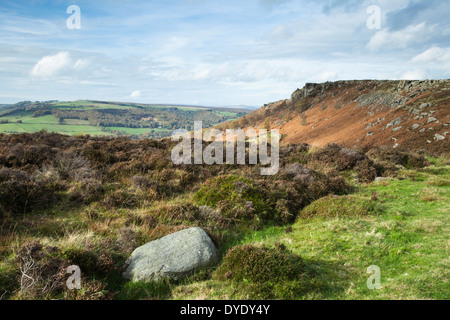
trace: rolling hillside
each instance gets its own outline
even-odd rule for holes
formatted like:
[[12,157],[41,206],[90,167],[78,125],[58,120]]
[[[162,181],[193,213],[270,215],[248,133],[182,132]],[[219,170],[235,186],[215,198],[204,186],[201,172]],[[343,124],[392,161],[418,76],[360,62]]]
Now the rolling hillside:
[[424,149],[433,152],[450,150],[448,136],[450,121],[450,80],[402,81],[348,81],[328,82],[320,84],[306,84],[304,88],[296,90],[289,99],[267,104],[261,108],[228,125],[232,127],[243,126],[253,126],[279,129],[283,137],[282,144],[307,143],[316,146],[324,146],[331,142],[348,147],[367,149],[376,146],[386,145],[391,147],[412,150]]
[[186,129],[191,130],[195,120],[202,120],[204,127],[212,126],[226,121],[236,119],[249,111],[241,109],[214,108],[191,106],[154,105],[113,102],[82,100],[83,101],[63,102],[56,101],[40,102],[22,102],[0,109],[0,132],[7,133],[31,133],[43,130],[70,135],[79,135],[88,134],[94,136],[130,136],[135,139],[142,138],[161,138],[169,136],[176,129]]

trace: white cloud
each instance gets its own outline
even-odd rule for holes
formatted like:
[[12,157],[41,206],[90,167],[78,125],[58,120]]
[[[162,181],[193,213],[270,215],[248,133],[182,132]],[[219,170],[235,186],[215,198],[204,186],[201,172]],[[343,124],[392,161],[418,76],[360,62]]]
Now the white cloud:
[[130,95],[131,98],[137,98],[141,96],[141,92],[140,90],[137,90],[133,91]]
[[31,76],[42,79],[47,80],[53,79],[54,81],[57,77],[60,80],[64,79],[67,81],[71,81],[68,79],[74,79],[81,76],[82,77],[87,75],[86,71],[89,71],[87,67],[91,62],[87,59],[82,58],[78,59],[74,62],[69,52],[62,51],[54,55],[50,55],[42,57],[33,67],[30,73]]
[[45,56],[38,61],[31,71],[31,75],[36,77],[47,78],[52,77],[59,74],[64,70],[70,66],[71,62],[70,54],[67,52],[60,52],[55,55],[51,56]]
[[440,62],[450,62],[450,48],[433,47],[414,57],[412,60],[413,63]]
[[331,81],[336,80],[339,73],[338,71],[326,71],[321,73],[316,77],[315,77],[314,81],[321,82]]
[[[157,102],[184,103],[199,99],[199,104],[259,104],[288,97],[295,88],[303,86],[303,82],[320,82],[341,79],[356,79],[421,78],[426,77],[441,78],[449,75],[450,65],[448,36],[450,24],[445,17],[445,5],[425,0],[328,0],[324,1],[260,0],[241,2],[239,6],[228,3],[219,4],[204,0],[184,0],[180,2],[147,2],[135,7],[117,2],[103,16],[89,21],[89,32],[68,32],[61,24],[60,18],[40,24],[21,13],[12,18],[9,12],[0,13],[0,35],[4,43],[0,48],[0,86],[13,97],[20,97],[24,100],[86,98],[102,100],[138,99],[142,102]],[[382,8],[382,30],[370,30],[366,29],[366,6],[375,2]],[[185,2],[202,2],[201,6],[181,4]],[[111,28],[104,28],[105,23],[111,23]],[[161,24],[168,28],[154,28]],[[141,83],[146,83],[145,93]],[[85,43],[82,49],[78,43]]]
[[191,41],[189,38],[183,37],[175,37],[175,36],[168,39],[168,40],[161,50],[164,53],[173,52],[184,48],[189,45]]
[[427,27],[426,22],[423,22],[417,25],[412,25],[402,30],[391,32],[387,28],[377,32],[370,40],[366,47],[372,51],[386,50],[396,48],[407,48],[410,44],[415,43],[419,43],[426,40],[428,36],[433,30],[433,26]]
[[78,59],[75,63],[73,67],[74,69],[79,70],[84,69],[89,63],[89,61],[85,59]]
[[400,77],[401,80],[421,80],[426,79],[426,72],[422,70],[411,70],[413,71],[408,71],[402,74]]
[[279,25],[275,27],[270,31],[270,32],[266,34],[265,38],[269,39],[270,41],[277,42],[285,41],[294,35],[294,34],[283,25]]
[[292,70],[299,65],[298,61],[289,59],[271,60],[258,60],[232,60],[216,64],[210,63],[183,63],[178,66],[173,66],[168,70],[154,71],[149,73],[152,77],[172,81],[183,81],[204,80],[222,83],[235,81],[240,82],[257,82],[266,79],[271,79],[278,82],[291,80],[296,77],[296,73]]

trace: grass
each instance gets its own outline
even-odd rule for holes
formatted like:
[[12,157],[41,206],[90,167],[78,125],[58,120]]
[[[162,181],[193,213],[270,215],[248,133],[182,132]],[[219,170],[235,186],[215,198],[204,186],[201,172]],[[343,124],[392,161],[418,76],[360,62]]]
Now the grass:
[[[23,111],[6,116],[0,116],[0,121],[6,120],[10,123],[0,123],[0,133],[31,133],[38,132],[42,130],[70,135],[75,135],[88,134],[94,136],[114,136],[112,132],[102,130],[102,127],[91,125],[88,120],[70,119],[65,119],[63,124],[59,124],[54,115],[48,115],[40,117],[33,117],[34,111]],[[207,108],[184,106],[170,106],[138,104],[125,104],[121,105],[112,103],[86,100],[77,100],[79,101],[61,102],[52,102],[50,108],[56,110],[81,110],[85,111],[90,110],[102,110],[106,109],[129,110],[139,108],[154,108],[163,109],[176,108],[180,110],[196,112],[208,110],[210,111],[213,109]],[[155,132],[159,134],[168,135],[173,130],[154,128],[155,129],[145,128],[105,127],[105,129],[115,131],[120,131],[128,135],[143,136],[151,132]],[[215,110],[214,113],[230,118],[235,118],[238,113],[233,111],[229,111]],[[21,124],[16,122],[21,120]]]
[[350,216],[350,217],[359,216],[365,216],[377,213],[376,203],[370,199],[359,196],[351,195],[341,196],[331,195],[317,200],[300,212],[300,218],[313,218],[320,216],[330,218],[335,218]]
[[[0,120],[7,120],[11,123],[0,124],[0,132],[11,133],[31,133],[38,132],[42,130],[46,130],[49,132],[57,132],[62,134],[75,135],[89,134],[92,135],[113,135],[109,133],[102,131],[100,127],[89,125],[89,121],[71,119],[67,119],[63,125],[58,124],[56,119],[53,115],[49,115],[35,118],[32,116],[34,112],[23,112],[8,116],[1,117]],[[19,119],[22,123],[16,123]]]
[[[273,227],[247,235],[236,244],[249,244],[273,247],[278,243],[284,244],[286,248],[304,259],[309,282],[305,293],[296,297],[298,299],[450,299],[449,270],[450,261],[448,252],[450,228],[450,218],[449,184],[441,185],[432,188],[433,197],[423,197],[430,192],[425,182],[432,178],[450,179],[450,166],[432,167],[414,173],[414,179],[394,180],[387,182],[360,186],[358,197],[375,197],[382,212],[378,215],[331,217],[320,216],[308,219],[299,218],[287,233],[284,227]],[[198,283],[193,283],[173,290],[175,299],[239,299],[248,297],[249,292],[240,284],[211,280]],[[381,268],[381,290],[368,290],[367,283],[369,276],[367,268],[374,264]]]
[[[117,299],[232,299],[276,298],[301,299],[450,299],[449,266],[450,165],[444,159],[433,159],[432,166],[416,170],[403,170],[397,179],[376,183],[355,185],[356,191],[353,195],[325,197],[314,202],[300,212],[296,222],[289,226],[269,226],[257,231],[251,228],[223,231],[225,241],[220,244],[220,251],[224,259],[216,269],[197,274],[179,283],[168,282],[147,284],[125,282],[118,273],[105,276],[95,274],[96,279],[107,285],[107,289]],[[7,238],[0,238],[0,296],[5,293],[4,298],[18,299],[16,281],[18,272],[14,262],[16,258],[13,248],[17,248],[24,243],[39,240],[45,246],[56,246],[64,252],[77,252],[85,250],[98,254],[118,239],[123,228],[130,227],[136,234],[139,243],[143,244],[158,237],[158,230],[143,223],[134,224],[132,220],[160,214],[165,206],[193,201],[214,207],[223,202],[243,205],[248,198],[253,201],[257,210],[264,210],[264,200],[254,187],[252,181],[238,176],[231,175],[212,178],[203,187],[174,198],[151,202],[151,206],[132,208],[107,208],[94,203],[89,206],[72,206],[64,202],[44,211],[37,211],[14,220],[14,232]],[[302,261],[301,268],[294,263],[293,270],[297,270],[298,278],[291,274],[276,281],[270,281],[275,275],[265,279],[265,275],[284,266],[273,265],[273,261],[264,259],[274,256],[289,261],[297,258]],[[230,249],[247,245],[256,248],[268,248],[255,253],[255,264],[248,258],[246,268],[241,268],[239,256],[230,261],[225,258]],[[366,269],[373,264],[381,268],[381,289],[369,290],[366,285],[369,275]],[[268,272],[255,274],[253,268],[261,259]],[[128,255],[122,253],[114,256],[116,266],[122,265]],[[96,211],[95,219],[88,216],[90,211]],[[235,186],[243,188],[239,193]]]
[[148,298],[157,299],[166,299],[170,297],[173,285],[171,285],[169,281],[156,282],[158,283],[152,282],[148,283],[138,282],[135,283],[131,282],[124,284],[115,298],[118,300],[131,300],[150,299]]
[[63,125],[41,124],[30,124],[26,123],[18,124],[14,123],[12,124],[0,124],[0,132],[9,133],[31,133],[38,132],[42,130],[45,130],[49,132],[55,132],[63,134],[72,135],[84,135],[86,134],[98,136],[97,135],[107,136],[112,134],[102,131],[100,127],[91,126],[87,125]]

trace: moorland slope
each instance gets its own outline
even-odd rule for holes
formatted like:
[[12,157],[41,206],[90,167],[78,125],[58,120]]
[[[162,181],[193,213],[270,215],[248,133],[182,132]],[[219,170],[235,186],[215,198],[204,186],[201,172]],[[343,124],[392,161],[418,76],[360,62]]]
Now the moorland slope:
[[279,129],[283,136],[282,145],[305,143],[317,146],[322,146],[333,143],[352,148],[368,149],[382,145],[416,151],[421,149],[438,153],[450,149],[450,144],[447,136],[450,124],[450,80],[400,81],[355,80],[320,83],[322,84],[308,83],[301,89],[297,89],[289,99],[267,104],[255,111],[227,125],[231,127],[253,126]]

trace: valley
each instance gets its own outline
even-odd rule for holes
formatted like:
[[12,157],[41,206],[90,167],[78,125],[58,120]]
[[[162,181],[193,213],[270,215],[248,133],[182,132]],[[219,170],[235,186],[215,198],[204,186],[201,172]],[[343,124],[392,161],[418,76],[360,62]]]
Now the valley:
[[192,130],[194,120],[202,121],[206,128],[226,121],[236,119],[250,111],[243,109],[213,108],[189,106],[149,105],[134,104],[83,100],[84,101],[62,102],[53,101],[47,102],[23,102],[8,106],[3,112],[0,108],[0,132],[9,133],[31,133],[43,130],[71,135],[116,136],[129,136],[134,139],[149,138],[157,139],[169,136],[177,128]]

